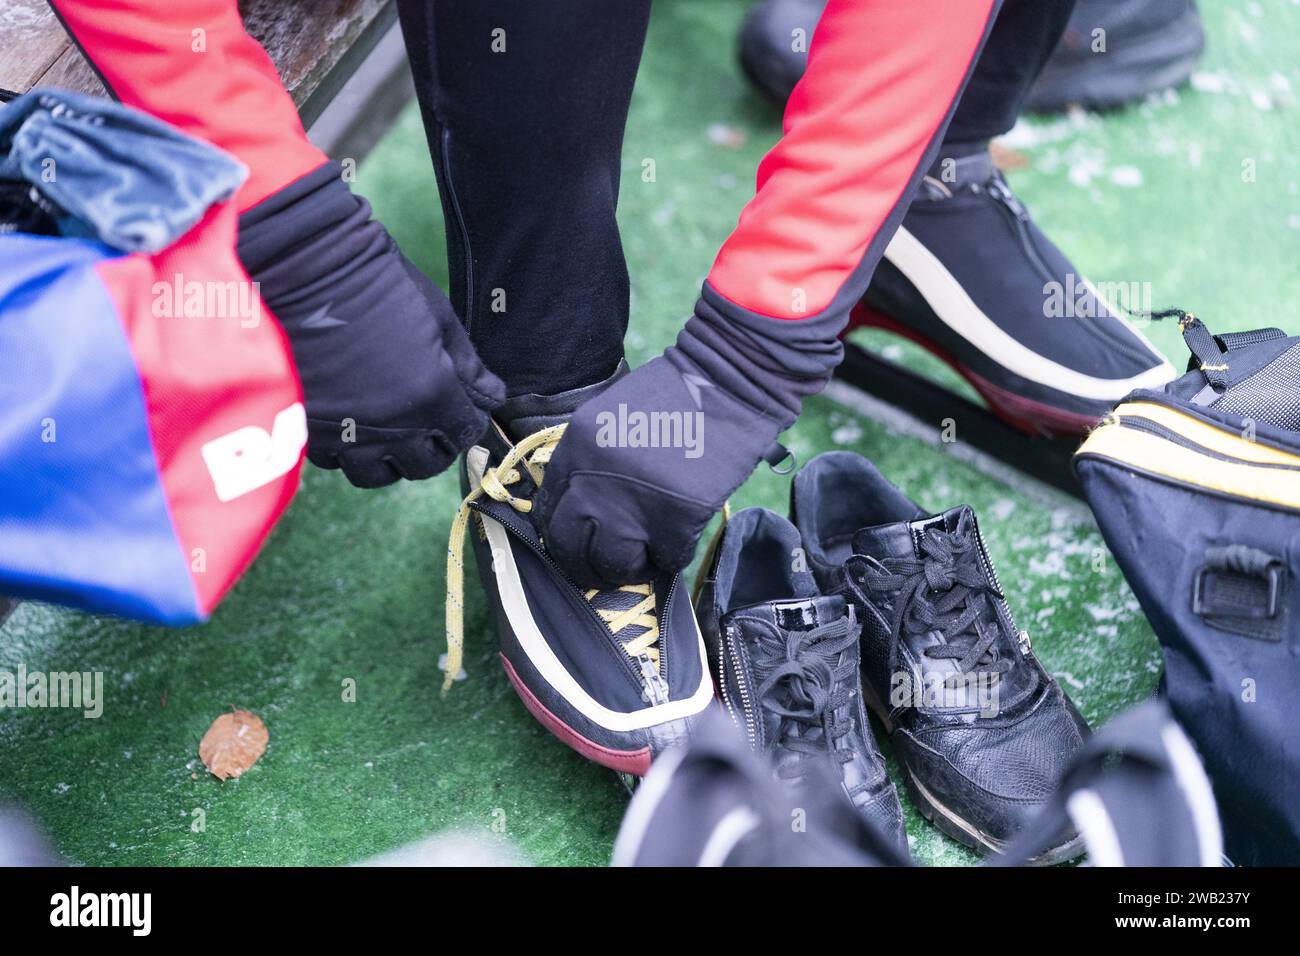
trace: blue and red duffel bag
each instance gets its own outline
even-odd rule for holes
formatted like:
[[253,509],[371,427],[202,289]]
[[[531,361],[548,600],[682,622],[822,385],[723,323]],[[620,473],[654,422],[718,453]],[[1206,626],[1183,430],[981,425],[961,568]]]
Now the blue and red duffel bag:
[[98,99],[53,90],[33,92],[0,111],[0,592],[168,624],[202,622],[249,564],[296,490],[307,431],[301,393],[287,340],[235,257],[237,214],[228,200],[246,173],[229,157],[141,113]]

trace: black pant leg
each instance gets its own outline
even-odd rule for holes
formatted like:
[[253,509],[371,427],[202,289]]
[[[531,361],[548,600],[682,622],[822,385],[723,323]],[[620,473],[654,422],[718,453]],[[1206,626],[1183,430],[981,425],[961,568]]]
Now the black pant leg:
[[615,216],[625,122],[648,23],[650,0],[568,0],[542,3],[526,0],[399,0],[399,11],[444,207],[451,269],[451,298],[485,364],[505,381],[509,395],[538,392],[550,395],[607,378],[621,358],[628,317],[629,279]]
[[945,144],[980,143],[1007,132],[1015,124],[1030,89],[1060,39],[1077,0],[1005,0],[946,134]]

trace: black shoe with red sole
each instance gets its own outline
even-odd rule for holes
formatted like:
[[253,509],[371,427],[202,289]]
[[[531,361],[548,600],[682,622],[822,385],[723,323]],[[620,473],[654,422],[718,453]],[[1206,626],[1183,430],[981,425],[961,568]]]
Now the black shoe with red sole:
[[965,377],[997,416],[1025,432],[1044,436],[1081,435],[1133,389],[1159,387],[1174,376],[1174,369],[1146,338],[1117,312],[1040,231],[985,152],[956,159],[939,157],[891,242],[848,328],[879,327],[918,342]]

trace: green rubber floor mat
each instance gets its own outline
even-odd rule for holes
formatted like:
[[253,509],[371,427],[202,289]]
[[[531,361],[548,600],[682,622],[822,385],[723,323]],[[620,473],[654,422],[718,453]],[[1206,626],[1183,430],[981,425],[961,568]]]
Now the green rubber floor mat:
[[[548,735],[519,703],[495,658],[493,630],[469,569],[466,678],[440,698],[446,539],[459,497],[455,475],[368,493],[351,488],[340,475],[307,468],[303,489],[261,556],[208,625],[175,632],[25,603],[0,630],[0,671],[102,671],[105,683],[102,717],[55,709],[0,709],[0,801],[28,810],[67,860],[84,864],[337,864],[354,862],[448,829],[505,837],[532,864],[605,864],[627,797],[613,774],[582,760]],[[1193,309],[1216,330],[1279,324],[1295,332],[1300,232],[1300,128],[1295,121],[1300,6],[1282,0],[1248,4],[1202,4],[1210,44],[1193,86],[1120,112],[1023,122],[1006,140],[1016,162],[1009,178],[1043,227],[1093,280],[1139,284],[1154,304]],[[894,419],[841,385],[812,400],[787,441],[803,460],[832,447],[861,451],[925,508],[974,504],[1012,605],[1039,654],[1091,722],[1100,722],[1152,692],[1159,670],[1159,648],[1085,508],[962,449],[952,445]],[[729,0],[657,0],[624,153],[620,215],[634,288],[629,355],[637,363],[662,350],[685,319],[714,256],[752,190],[755,164],[779,134],[780,114],[748,87],[734,61],[734,34],[746,4]],[[446,288],[442,222],[421,124],[413,105],[361,167],[356,184],[408,252]],[[270,730],[270,747],[251,771],[224,784],[206,774],[197,743],[213,719],[233,707],[256,711]],[[973,857],[908,810],[913,854],[925,863],[971,863]],[[732,503],[785,510],[789,480],[763,471],[743,487]],[[931,367],[907,347],[868,335],[863,341],[925,371]],[[1156,327],[1148,332],[1175,362],[1186,356],[1176,330]]]

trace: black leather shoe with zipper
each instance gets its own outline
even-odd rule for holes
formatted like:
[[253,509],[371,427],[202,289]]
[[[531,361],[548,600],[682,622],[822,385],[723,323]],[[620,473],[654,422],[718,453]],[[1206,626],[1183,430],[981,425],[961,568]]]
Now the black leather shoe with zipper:
[[[983,853],[1000,853],[1048,804],[1073,756],[1081,749],[1089,730],[1080,713],[1033,653],[1027,633],[1017,630],[971,507],[962,506],[934,515],[923,510],[887,481],[869,461],[850,452],[832,452],[815,457],[797,474],[792,491],[792,510],[812,572],[822,592],[841,596],[854,606],[861,622],[864,698],[889,731],[910,798],[926,818],[948,835]],[[1060,833],[1033,862],[1045,865],[1074,857],[1082,848],[1075,831]]]
[[869,824],[906,858],[908,851],[901,806],[872,735],[863,702],[858,643],[860,630],[853,608],[839,596],[822,596],[802,560],[798,531],[779,514],[751,507],[728,519],[697,597],[697,615],[706,638],[710,666],[726,712],[755,751],[771,756],[775,774],[797,788],[812,775],[814,765],[825,769]]

